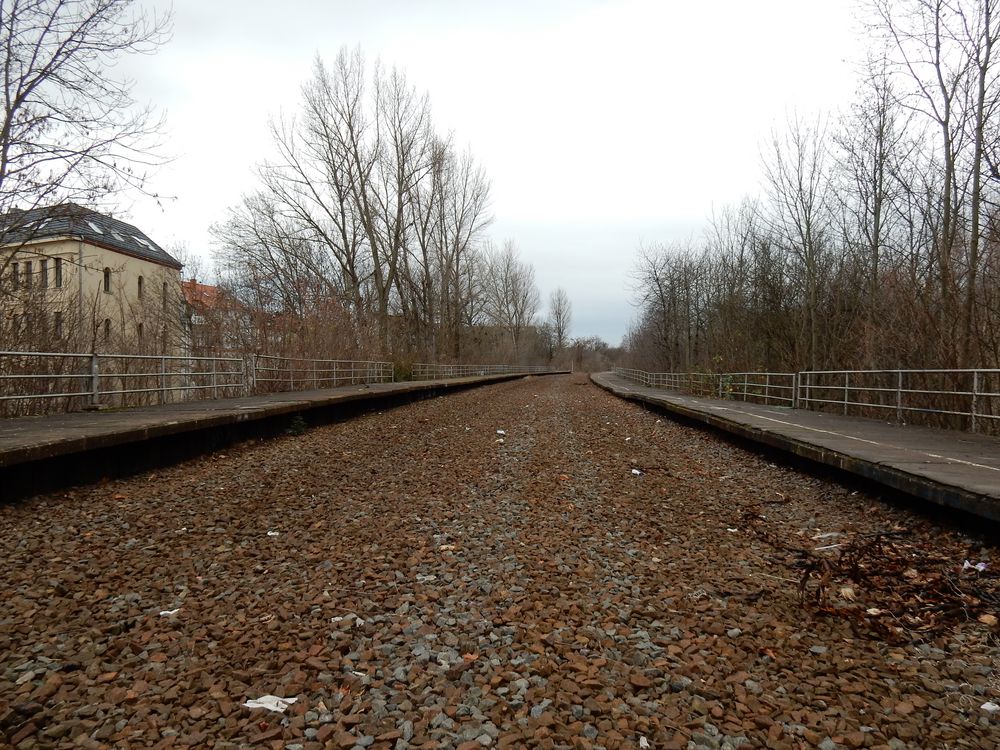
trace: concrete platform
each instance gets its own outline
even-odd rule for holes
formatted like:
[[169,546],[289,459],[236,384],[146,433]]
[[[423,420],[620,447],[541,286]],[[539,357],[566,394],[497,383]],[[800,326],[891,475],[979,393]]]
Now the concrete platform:
[[100,412],[84,412],[0,420],[0,502],[100,478],[135,473],[190,457],[247,438],[277,434],[286,431],[292,418],[299,415],[311,426],[349,417],[356,413],[479,386],[526,377],[523,373],[441,380],[361,385],[248,397],[200,401]]
[[703,423],[740,437],[783,450],[812,461],[846,471],[920,498],[995,521],[1000,521],[1000,439],[962,432],[892,424],[870,419],[734,401],[693,397],[662,389],[642,386],[607,372],[592,375],[593,382],[620,397],[646,404],[693,421]]

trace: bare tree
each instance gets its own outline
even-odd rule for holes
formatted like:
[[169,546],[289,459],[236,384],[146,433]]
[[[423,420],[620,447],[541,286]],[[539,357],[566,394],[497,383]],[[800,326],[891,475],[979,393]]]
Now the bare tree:
[[565,349],[569,341],[568,337],[572,319],[571,310],[571,304],[568,296],[564,289],[558,288],[551,293],[549,303],[549,321],[554,339],[554,344],[557,352]]
[[133,0],[0,0],[0,42],[4,55],[2,85],[3,108],[0,125],[0,213],[9,215],[0,233],[0,245],[5,231],[24,232],[10,211],[68,200],[91,204],[127,188],[145,189],[149,169],[162,162],[155,155],[155,139],[160,123],[149,107],[139,106],[132,93],[132,81],[122,76],[117,66],[128,55],[153,53],[168,38],[170,14],[148,14]]
[[930,122],[937,131],[937,154],[941,185],[928,207],[934,226],[932,238],[940,299],[936,301],[940,337],[955,344],[949,356],[956,365],[965,363],[973,351],[976,326],[976,302],[984,228],[983,213],[989,177],[1000,177],[990,165],[991,153],[995,152],[995,122],[1000,100],[1000,85],[995,70],[997,42],[1000,38],[1000,0],[872,0],[879,28],[884,32],[896,74],[901,83],[905,104]]
[[[369,316],[376,322],[382,352],[391,351],[390,323],[398,318],[403,324],[391,326],[394,336],[407,327],[421,339],[429,321],[436,320],[436,253],[441,249],[437,204],[447,190],[441,173],[448,161],[447,149],[433,135],[428,97],[415,92],[401,72],[376,66],[369,85],[361,51],[341,50],[331,71],[317,59],[312,78],[304,88],[302,118],[276,122],[272,127],[278,158],[259,167],[262,189],[245,199],[216,234],[220,247],[236,256],[253,252],[283,283],[305,274],[321,294],[352,311],[360,328]],[[482,226],[482,217],[462,218],[458,242],[463,243]]]
[[518,360],[522,352],[521,343],[524,332],[533,324],[540,302],[540,296],[534,280],[534,270],[531,265],[520,260],[514,242],[507,239],[501,249],[489,249],[487,259],[486,308],[488,317],[492,324],[502,328],[509,337],[514,358]]
[[827,172],[826,126],[822,123],[812,126],[793,116],[784,137],[773,135],[773,152],[763,165],[772,211],[767,217],[774,239],[798,260],[803,278],[806,338],[803,362],[813,369],[819,364],[819,346],[820,311],[819,304],[821,265],[829,228],[828,195],[830,184]]
[[835,200],[844,250],[855,257],[859,293],[855,301],[854,332],[864,362],[872,362],[883,343],[875,333],[882,330],[885,316],[894,312],[885,304],[882,286],[887,276],[899,266],[898,242],[902,216],[900,207],[908,188],[904,181],[904,173],[916,150],[912,129],[913,115],[905,113],[898,101],[884,57],[868,60],[868,71],[856,101],[842,121],[840,131],[833,136],[838,149],[837,158]]

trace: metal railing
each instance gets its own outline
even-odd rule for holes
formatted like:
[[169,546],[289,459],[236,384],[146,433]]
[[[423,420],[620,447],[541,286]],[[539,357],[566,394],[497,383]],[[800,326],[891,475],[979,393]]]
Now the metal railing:
[[794,373],[760,372],[732,373],[652,373],[639,370],[616,368],[615,374],[642,385],[680,391],[694,395],[778,405],[884,419],[888,415],[898,423],[912,422],[951,429],[967,429],[972,431],[1000,432],[1000,369],[843,370],[805,371]]
[[553,372],[554,368],[545,366],[507,365],[500,364],[492,365],[445,364],[415,363],[412,368],[412,380],[432,380],[452,378],[512,374],[531,374]]
[[[91,408],[128,407],[202,399],[394,382],[394,368],[392,362],[285,357],[253,354],[248,356],[206,357],[166,355],[0,351],[0,417],[30,415]],[[502,374],[528,374],[554,371],[551,367],[506,365],[442,365],[422,363],[413,367],[413,379],[424,380]]]
[[802,408],[816,409],[884,418],[888,415],[898,422],[918,421],[944,427],[992,431],[1000,424],[1000,369],[932,369],[910,370],[881,370],[804,371],[798,374],[797,404]]
[[759,403],[793,406],[795,397],[795,373],[771,372],[707,373],[690,372],[686,373],[654,373],[632,369],[616,368],[614,373],[645,386],[676,390],[696,396],[738,400]]
[[249,370],[252,374],[253,388],[258,393],[327,388],[359,384],[393,382],[393,367],[392,362],[296,358],[261,355],[253,355]]
[[124,407],[240,395],[247,389],[243,358],[80,353],[20,352],[0,351],[0,414],[7,416],[37,413],[39,401],[47,405],[42,411],[67,410],[99,406]]
[[726,373],[719,376],[720,391],[723,397],[750,402],[791,406],[795,405],[796,383],[796,373],[780,372],[739,372],[737,373]]

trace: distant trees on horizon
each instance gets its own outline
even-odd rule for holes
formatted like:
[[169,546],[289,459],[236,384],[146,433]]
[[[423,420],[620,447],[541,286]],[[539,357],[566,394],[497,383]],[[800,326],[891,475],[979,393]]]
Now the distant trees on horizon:
[[1000,83],[997,42],[1000,38],[1000,0],[871,0],[869,26],[876,39],[854,104],[838,118],[791,116],[784,130],[773,133],[762,163],[764,191],[714,215],[703,241],[642,248],[634,271],[640,315],[626,337],[628,360],[635,366],[656,370],[795,370],[815,368],[1000,367]]

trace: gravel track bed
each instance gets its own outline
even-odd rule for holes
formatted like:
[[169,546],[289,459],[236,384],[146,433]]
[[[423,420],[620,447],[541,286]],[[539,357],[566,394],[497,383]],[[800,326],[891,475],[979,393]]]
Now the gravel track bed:
[[[501,747],[576,748],[993,748],[1000,745],[1000,714],[982,706],[1000,699],[1000,650],[988,600],[970,603],[967,616],[929,627],[892,609],[891,586],[846,580],[839,570],[804,570],[790,551],[835,545],[812,556],[832,560],[845,541],[887,531],[897,552],[915,558],[906,580],[943,580],[919,560],[945,561],[946,581],[995,587],[995,571],[962,570],[963,561],[998,563],[997,548],[835,483],[770,463],[766,458],[616,399],[578,375],[518,380],[455,394],[266,442],[250,443],[148,475],[46,496],[1,508],[0,582],[6,598],[0,617],[0,739],[17,748],[80,747],[462,748]],[[266,694],[297,699],[282,713],[242,705]]]

